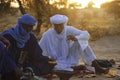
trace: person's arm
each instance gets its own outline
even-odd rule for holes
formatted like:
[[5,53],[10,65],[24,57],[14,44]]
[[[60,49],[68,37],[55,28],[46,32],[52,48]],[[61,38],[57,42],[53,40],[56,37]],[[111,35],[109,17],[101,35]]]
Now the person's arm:
[[30,39],[27,43],[27,47],[28,51],[29,54],[28,54],[31,58],[32,59],[36,61],[48,61],[50,59],[46,56],[43,56],[42,54],[42,50],[39,45],[37,41],[37,40],[33,34],[32,33]]
[[4,34],[3,36],[8,42],[9,40],[10,45],[7,51],[5,49],[5,55],[8,57],[6,58],[10,60],[7,60],[10,62],[11,66],[13,65],[15,69],[17,66],[17,64],[16,63],[10,55],[12,55],[14,42],[15,42],[14,38],[9,34]]
[[51,38],[47,37],[50,35],[46,34],[46,31],[42,36],[42,37],[39,42],[39,46],[41,47],[42,51],[42,55],[47,56],[48,56],[50,60],[56,60],[57,58],[56,51],[52,50],[51,52],[51,49],[52,47],[49,46],[53,44],[49,44],[51,43],[51,40],[48,40]]
[[89,40],[90,35],[89,35],[88,31],[83,31],[73,27],[69,27],[68,30],[67,40],[69,40],[76,41],[80,39]]
[[0,35],[0,41],[1,41],[6,45],[4,46],[7,50],[9,48],[10,44],[9,40],[4,37]]
[[6,62],[7,60],[8,64],[4,67],[6,67],[8,71],[12,69],[15,71],[16,75],[17,76],[21,76],[22,74],[22,72],[19,68],[15,60],[10,56],[8,56],[12,54],[11,50],[12,52],[13,50],[14,52],[13,47],[15,47],[15,43],[14,45],[15,41],[14,38],[9,34],[4,34],[3,37],[9,41],[10,45],[8,49],[5,53]]

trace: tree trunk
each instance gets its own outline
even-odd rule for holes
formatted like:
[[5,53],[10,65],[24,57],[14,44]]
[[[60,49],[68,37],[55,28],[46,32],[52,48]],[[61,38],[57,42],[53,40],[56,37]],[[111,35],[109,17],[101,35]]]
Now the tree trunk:
[[42,21],[43,23],[42,19],[42,15],[40,11],[39,10],[39,6],[40,8],[39,4],[43,5],[41,4],[43,3],[39,0],[35,0],[34,6],[35,5],[36,5],[35,10],[36,8],[37,19],[37,23],[38,21],[37,27],[35,31],[36,35],[40,33],[41,29]]
[[19,4],[19,8],[22,14],[26,14],[25,9],[24,9],[20,0],[17,0],[18,4]]
[[38,35],[39,34],[41,30],[42,20],[38,18],[37,20],[38,22],[37,27],[35,31]]

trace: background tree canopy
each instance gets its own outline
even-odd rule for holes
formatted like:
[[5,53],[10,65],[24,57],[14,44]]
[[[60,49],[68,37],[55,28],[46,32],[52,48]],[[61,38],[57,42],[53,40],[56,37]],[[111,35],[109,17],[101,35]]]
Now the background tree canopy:
[[112,14],[114,15],[116,19],[120,18],[120,1],[118,0],[113,1],[108,3],[105,3],[101,5],[101,8],[104,8],[107,13]]
[[[102,4],[101,8],[95,8],[94,5],[95,3],[91,1],[86,5],[86,7],[78,9],[79,7],[83,6],[82,3],[69,3],[68,0],[0,0],[0,18],[1,16],[1,15],[10,14],[12,13],[12,16],[15,15],[16,12],[18,12],[18,8],[12,8],[10,5],[11,2],[15,2],[19,3],[19,9],[22,15],[23,14],[28,13],[32,15],[36,18],[37,22],[37,26],[34,31],[37,35],[41,34],[50,27],[49,19],[50,17],[51,16],[55,14],[63,14],[68,16],[69,18],[69,22],[67,23],[79,29],[85,30],[88,30],[91,35],[92,35],[92,39],[97,39],[95,38],[101,37],[105,35],[113,34],[117,33],[116,34],[120,33],[119,27],[120,23],[119,21],[120,17],[120,1],[118,0],[114,0],[111,2],[106,3]],[[51,3],[50,1],[55,1]],[[20,16],[19,14],[18,18]],[[44,31],[43,29],[44,26]]]

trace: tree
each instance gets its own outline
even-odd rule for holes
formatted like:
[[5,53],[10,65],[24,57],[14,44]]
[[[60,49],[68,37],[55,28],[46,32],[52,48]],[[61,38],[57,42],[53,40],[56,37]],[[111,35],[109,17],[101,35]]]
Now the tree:
[[114,1],[102,4],[101,7],[102,8],[108,13],[113,14],[115,17],[115,19],[120,18],[120,1],[116,0],[114,0]]
[[17,0],[19,4],[19,8],[22,14],[26,14],[26,12],[22,5],[21,1],[19,0]]
[[[28,13],[29,13],[35,16],[36,17],[38,24],[37,22],[37,27],[35,31],[35,33],[39,33],[41,30],[41,26],[44,22],[45,23],[49,24],[49,17],[53,15],[54,14],[61,12],[61,9],[58,9],[58,7],[54,5],[57,5],[53,3],[53,4],[48,3],[51,1],[49,0],[25,0],[28,2],[27,7],[28,5],[28,10],[27,8]],[[60,0],[59,2],[60,6],[61,4],[62,6],[64,1],[64,5],[67,5],[67,0]],[[64,11],[65,13],[65,10]]]
[[93,8],[94,2],[92,1],[90,1],[87,6],[87,8]]
[[71,8],[76,9],[77,7],[81,7],[81,4],[76,2],[74,3],[69,4],[69,8],[70,8],[73,9]]
[[10,0],[0,0],[0,15],[7,13],[11,12],[10,11]]
[[65,8],[67,8],[67,7],[68,3],[67,5],[68,0],[58,0],[60,1],[56,0],[55,0],[52,5],[58,8],[61,8],[61,6]]
[[[54,4],[50,4],[50,0],[16,0],[20,3],[18,4],[22,6],[21,7],[20,9],[22,14],[28,13],[33,15],[37,20],[37,28],[33,31],[38,34],[39,32],[40,34],[41,29],[41,25],[44,23],[49,25],[49,17],[53,15],[54,14],[61,13],[65,13],[66,11],[66,9],[65,9],[67,5],[67,1],[69,0],[58,0],[60,1],[56,4],[52,3]],[[59,8],[55,5],[63,6],[64,4],[64,8],[58,9]],[[57,0],[53,0],[55,1]]]
[[[28,9],[30,13],[34,15],[36,17],[37,21],[37,27],[35,31],[35,33],[39,33],[41,31],[41,27],[42,23],[45,23],[43,22],[48,21],[48,17],[50,17],[53,11],[52,12],[53,8],[52,5],[49,4],[49,0],[28,0],[29,4],[29,9]],[[54,9],[56,10],[55,7]]]

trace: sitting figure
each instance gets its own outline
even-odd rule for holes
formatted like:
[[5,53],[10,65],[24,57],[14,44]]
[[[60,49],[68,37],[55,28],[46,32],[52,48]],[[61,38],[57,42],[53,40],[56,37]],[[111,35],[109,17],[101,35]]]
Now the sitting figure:
[[4,31],[2,34],[2,36],[6,38],[8,41],[9,39],[10,44],[9,48],[7,50],[5,49],[1,52],[5,54],[4,55],[2,59],[2,65],[1,69],[2,68],[0,73],[1,75],[2,80],[19,80],[22,75],[23,75],[22,68],[27,67],[31,67],[33,70],[35,74],[35,75],[39,76],[44,75],[50,73],[51,73],[51,72],[53,68],[53,67],[49,62],[48,63],[49,59],[47,56],[43,56],[42,54],[42,50],[39,45],[37,41],[37,40],[32,32],[33,26],[35,26],[36,22],[36,21],[32,16],[28,14],[25,14],[19,18],[18,21],[18,22],[15,27],[9,29]]
[[51,17],[50,16],[50,21],[52,25],[52,28],[46,31],[42,36],[41,41],[40,39],[39,44],[43,51],[43,55],[46,56],[48,56],[53,59],[56,60],[57,64],[54,68],[56,70],[62,70],[73,71],[73,68],[71,67],[78,66],[80,62],[81,57],[84,62],[86,66],[87,65],[95,67],[96,72],[105,73],[109,72],[108,71],[108,69],[103,69],[105,68],[100,67],[96,60],[96,55],[95,57],[94,53],[90,47],[88,43],[89,38],[90,36],[88,32],[87,31],[83,31],[67,25],[68,17],[64,15],[57,14]]

